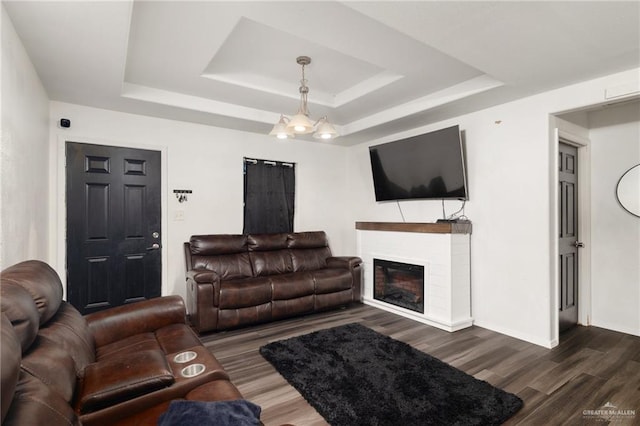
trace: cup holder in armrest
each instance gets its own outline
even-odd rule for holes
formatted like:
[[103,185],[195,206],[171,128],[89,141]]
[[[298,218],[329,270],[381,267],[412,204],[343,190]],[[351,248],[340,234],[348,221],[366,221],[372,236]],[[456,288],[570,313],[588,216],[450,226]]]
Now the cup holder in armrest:
[[185,363],[190,361],[196,358],[197,357],[197,353],[193,351],[187,351],[177,354],[173,359],[173,361],[177,363]]
[[[207,350],[205,346],[193,346],[195,347],[185,348],[178,352],[174,352],[166,355],[167,362],[169,363],[173,375],[178,382],[184,382],[193,383],[199,381],[203,382],[206,379],[229,379],[228,375],[213,354]],[[190,353],[194,353],[192,359]],[[182,354],[190,354],[185,356]]]
[[201,374],[205,371],[205,364],[201,364],[197,363],[199,364],[194,364],[184,367],[181,371],[181,375],[186,378],[189,378],[197,376]]

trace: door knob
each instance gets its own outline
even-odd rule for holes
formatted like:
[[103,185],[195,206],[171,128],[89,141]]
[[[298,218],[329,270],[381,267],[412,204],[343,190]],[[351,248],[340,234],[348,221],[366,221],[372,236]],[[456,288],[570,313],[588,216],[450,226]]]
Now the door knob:
[[584,247],[584,243],[582,242],[576,241],[574,244],[575,247],[578,248],[582,248]]
[[160,245],[157,243],[153,243],[151,247],[147,247],[146,250],[148,251],[152,250],[156,250],[160,248]]

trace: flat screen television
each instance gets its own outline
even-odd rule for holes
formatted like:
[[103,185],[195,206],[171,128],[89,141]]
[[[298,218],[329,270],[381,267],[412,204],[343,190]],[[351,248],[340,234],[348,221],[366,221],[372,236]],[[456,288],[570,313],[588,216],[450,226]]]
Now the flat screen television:
[[453,199],[468,200],[462,141],[458,125],[432,132],[375,146],[369,147],[376,201],[388,201],[418,199]]

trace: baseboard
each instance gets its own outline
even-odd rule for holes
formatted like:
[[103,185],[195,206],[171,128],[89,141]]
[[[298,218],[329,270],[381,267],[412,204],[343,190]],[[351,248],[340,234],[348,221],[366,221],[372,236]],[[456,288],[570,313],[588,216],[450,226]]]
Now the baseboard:
[[536,336],[510,329],[505,327],[475,319],[474,321],[474,325],[483,328],[502,334],[521,340],[544,347],[550,349],[558,345],[559,343],[557,339],[552,339],[548,340],[542,339],[538,336]]
[[640,330],[635,330],[632,328],[615,324],[608,323],[605,321],[598,321],[592,319],[591,326],[597,327],[605,329],[623,333],[632,335],[640,337]]

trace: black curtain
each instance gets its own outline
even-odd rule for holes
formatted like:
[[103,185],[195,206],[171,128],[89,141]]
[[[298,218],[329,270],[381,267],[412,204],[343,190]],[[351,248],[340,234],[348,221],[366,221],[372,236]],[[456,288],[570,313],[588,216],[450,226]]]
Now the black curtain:
[[268,233],[293,232],[295,188],[295,164],[264,160],[259,160],[244,158],[244,224],[243,233]]

